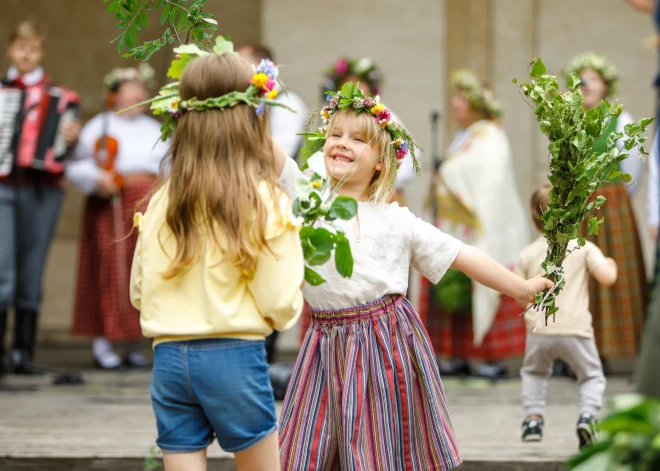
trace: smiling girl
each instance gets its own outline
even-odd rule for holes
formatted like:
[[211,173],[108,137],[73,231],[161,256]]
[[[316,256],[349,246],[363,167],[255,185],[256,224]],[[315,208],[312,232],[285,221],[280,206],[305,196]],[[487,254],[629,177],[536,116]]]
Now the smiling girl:
[[[415,142],[401,127],[393,122],[389,110],[374,97],[364,95],[357,86],[343,86],[342,91],[329,96],[329,104],[324,108],[323,149],[324,166],[338,194],[355,198],[358,202],[358,216],[352,220],[332,222],[349,238],[354,261],[352,278],[341,278],[333,263],[315,267],[326,281],[319,286],[305,286],[304,295],[312,309],[312,320],[301,349],[284,403],[280,426],[280,451],[283,470],[302,471],[311,469],[382,470],[446,470],[458,466],[461,461],[449,416],[437,364],[426,332],[417,314],[405,296],[411,265],[436,283],[450,267],[463,271],[477,281],[517,299],[534,300],[534,294],[552,286],[550,281],[537,277],[527,281],[504,268],[483,252],[447,235],[416,217],[407,209],[388,201],[394,189],[399,165],[409,155],[415,160]],[[276,154],[281,186],[290,189],[301,174],[295,163],[280,150]]]

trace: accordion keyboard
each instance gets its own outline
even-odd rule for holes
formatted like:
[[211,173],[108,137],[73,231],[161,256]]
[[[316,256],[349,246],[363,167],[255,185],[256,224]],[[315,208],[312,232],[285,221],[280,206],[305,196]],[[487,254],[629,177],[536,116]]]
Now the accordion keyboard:
[[22,90],[11,88],[0,88],[0,176],[8,175],[12,169],[14,161],[14,149],[12,149],[13,140],[16,130],[17,116],[20,111],[23,100],[23,95]]

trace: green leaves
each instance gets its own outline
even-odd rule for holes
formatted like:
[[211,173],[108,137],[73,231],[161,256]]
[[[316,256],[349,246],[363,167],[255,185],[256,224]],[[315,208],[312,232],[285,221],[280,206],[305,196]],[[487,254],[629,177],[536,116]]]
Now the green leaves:
[[229,41],[229,37],[218,36],[213,47],[213,52],[219,55],[226,54],[230,54],[239,55],[234,50],[233,42]]
[[318,286],[325,282],[325,279],[315,271],[305,266],[304,275],[304,280],[312,286]]
[[358,208],[357,202],[355,199],[343,196],[337,196],[331,205],[328,215],[329,218],[334,219],[350,220],[357,214]]
[[569,77],[569,81],[568,86],[570,90],[574,90],[580,85],[581,81],[580,77],[575,73],[574,73]]
[[660,469],[660,401],[656,398],[647,398],[634,394],[616,396],[613,402],[613,412],[600,421],[598,427],[601,432],[597,441],[593,444],[584,448],[575,456],[570,459],[568,463],[569,468],[577,471],[606,470],[653,470]]
[[531,77],[538,79],[547,74],[547,70],[545,65],[540,57],[536,57],[531,63],[532,68],[530,74]]
[[[640,147],[644,140],[643,134],[652,120],[648,118],[626,125],[623,133],[612,132],[611,120],[616,119],[622,111],[622,105],[604,100],[596,107],[588,111],[584,110],[584,98],[579,87],[580,79],[575,73],[569,78],[568,91],[560,93],[557,78],[549,74],[540,57],[530,62],[530,81],[517,83],[533,110],[541,131],[549,138],[548,150],[551,155],[549,167],[549,179],[552,185],[548,207],[543,216],[544,226],[544,235],[548,242],[548,250],[543,266],[560,268],[568,253],[567,249],[569,242],[577,238],[580,226],[591,211],[602,207],[606,200],[601,196],[594,198],[594,194],[604,181],[631,182],[631,175],[620,172],[619,165],[633,148],[640,148],[641,154],[646,152]],[[542,307],[548,316],[556,311],[555,297],[561,290],[563,282],[545,300]],[[598,234],[603,220],[593,217],[587,224],[589,234]],[[548,278],[558,282],[558,277],[549,270]],[[623,149],[619,150],[617,143],[623,139]],[[580,239],[577,244],[582,245],[587,241]],[[606,129],[609,134],[604,136]]]
[[353,271],[353,257],[348,239],[341,233],[337,233],[335,238],[336,242],[335,263],[335,267],[340,275],[346,278],[351,278]]
[[[217,29],[217,22],[212,15],[203,11],[203,7],[209,0],[104,0],[108,5],[106,12],[114,14],[118,21],[117,26],[122,32],[112,41],[117,43],[119,53],[126,57],[134,56],[137,60],[149,60],[152,55],[167,45],[175,43],[186,44],[191,38],[202,47],[206,47],[212,36],[211,32]],[[162,26],[167,26],[160,36],[155,39],[146,41],[141,45],[136,44],[141,32],[149,28],[148,12],[155,9],[160,11],[159,19]]]
[[[303,227],[300,233],[303,254],[307,267],[305,274],[306,279],[311,285],[316,286],[326,281],[308,266],[319,266],[328,262],[334,250],[335,267],[340,275],[347,278],[352,276],[354,262],[349,241],[343,233],[331,224],[338,219],[349,220],[356,216],[358,209],[358,203],[352,198],[337,195],[329,206],[326,201],[334,196],[329,191],[329,181],[315,173],[310,179],[304,178],[298,180],[295,185],[296,197],[293,206],[294,215],[303,219]],[[325,222],[324,226],[319,226],[318,222]],[[331,194],[326,197],[327,192]]]
[[591,217],[589,218],[588,227],[588,235],[598,235],[599,233],[599,229],[600,225],[604,222],[604,217],[599,220],[595,217]]

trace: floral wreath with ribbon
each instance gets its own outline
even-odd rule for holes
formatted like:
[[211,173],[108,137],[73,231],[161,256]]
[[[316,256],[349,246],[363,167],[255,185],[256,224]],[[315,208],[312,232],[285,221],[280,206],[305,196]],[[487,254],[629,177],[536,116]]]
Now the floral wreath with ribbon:
[[[327,137],[328,125],[333,115],[339,110],[351,109],[355,111],[356,115],[362,113],[369,113],[373,116],[380,128],[388,132],[392,138],[391,157],[397,171],[406,156],[410,155],[413,160],[414,168],[417,174],[420,175],[420,167],[416,155],[416,148],[421,149],[410,134],[399,124],[394,122],[390,110],[381,103],[378,95],[374,96],[370,95],[365,96],[359,87],[359,83],[347,82],[338,92],[329,91],[325,93],[328,105],[318,111],[323,125],[314,131],[308,131],[301,133],[305,138],[305,146],[301,152],[301,157],[305,163],[308,158],[315,153],[322,150]],[[394,172],[394,184],[396,180],[396,172]]]
[[490,90],[483,88],[478,78],[471,72],[464,69],[455,71],[452,75],[451,82],[452,86],[461,91],[472,106],[477,109],[484,111],[490,119],[495,119],[500,118],[503,114],[503,107],[501,102],[495,98],[494,94]]
[[155,70],[145,62],[141,62],[137,67],[130,67],[126,68],[118,67],[111,70],[103,79],[103,84],[106,89],[112,92],[116,92],[120,84],[129,81],[138,81],[148,88],[150,88],[155,85]]
[[193,111],[204,111],[212,109],[222,109],[235,106],[242,103],[254,107],[257,115],[262,114],[266,105],[283,107],[293,112],[296,112],[283,102],[274,101],[278,94],[276,86],[278,82],[279,69],[270,59],[263,59],[250,80],[250,84],[246,91],[234,91],[218,97],[213,97],[202,100],[194,98],[182,101],[179,92],[179,82],[188,64],[196,58],[212,54],[230,54],[239,55],[234,51],[233,43],[220,35],[216,40],[211,52],[201,50],[197,45],[183,45],[173,50],[178,56],[172,61],[167,76],[177,81],[166,85],[160,89],[158,96],[137,105],[151,104],[154,115],[165,116],[165,121],[161,128],[161,138],[164,142],[174,133],[178,119],[183,113]]
[[615,95],[618,90],[619,80],[619,72],[615,65],[608,59],[604,55],[593,52],[584,52],[576,56],[568,62],[562,71],[567,82],[574,72],[579,75],[581,71],[588,69],[592,69],[597,72],[608,87],[608,91],[607,95]]
[[334,64],[327,69],[325,75],[325,80],[323,85],[324,91],[333,91],[338,89],[347,77],[354,76],[367,83],[373,95],[377,95],[380,92],[383,75],[381,71],[372,59],[365,57],[358,59],[353,59],[341,57],[336,60]]

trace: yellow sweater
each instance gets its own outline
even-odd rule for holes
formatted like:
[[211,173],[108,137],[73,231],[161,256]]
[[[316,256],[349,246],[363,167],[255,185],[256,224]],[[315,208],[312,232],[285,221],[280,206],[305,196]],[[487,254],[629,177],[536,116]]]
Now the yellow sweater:
[[[300,227],[293,223],[290,200],[285,194],[280,193],[281,220],[276,220],[270,211],[266,238],[272,251],[265,250],[259,255],[254,272],[250,276],[230,263],[218,264],[221,255],[210,240],[198,261],[173,279],[165,280],[161,275],[169,266],[176,251],[176,242],[165,222],[168,199],[166,183],[153,197],[144,216],[136,215],[140,232],[131,270],[130,293],[132,303],[141,313],[140,319],[143,335],[154,338],[154,346],[161,342],[188,340],[200,338],[223,338],[262,339],[272,332],[273,327],[277,330],[285,330],[293,326],[300,314],[303,303],[301,289],[304,273],[304,266],[299,234]],[[270,199],[265,181],[260,189],[264,198]]]

